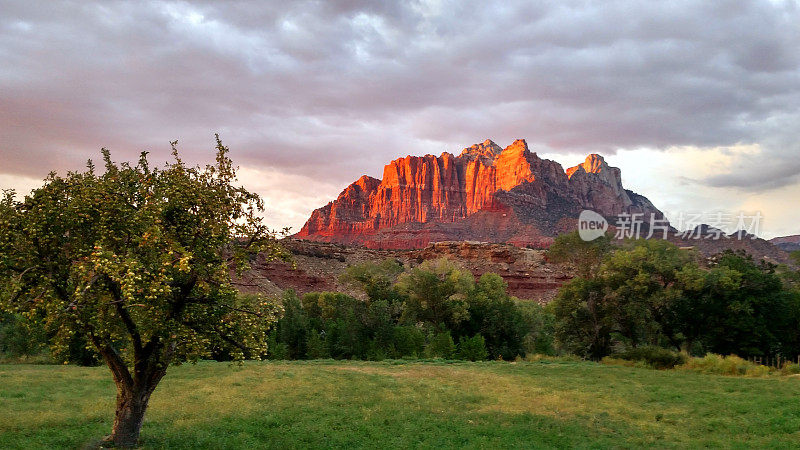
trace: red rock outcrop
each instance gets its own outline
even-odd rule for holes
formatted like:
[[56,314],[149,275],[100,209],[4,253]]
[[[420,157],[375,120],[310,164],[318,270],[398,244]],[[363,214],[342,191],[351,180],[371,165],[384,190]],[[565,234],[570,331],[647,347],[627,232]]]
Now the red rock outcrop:
[[564,171],[560,164],[539,157],[529,149],[525,140],[518,140],[504,149],[489,140],[467,148],[458,156],[449,154],[402,157],[385,166],[382,180],[364,176],[346,188],[336,200],[314,212],[295,238],[363,245],[374,248],[421,248],[431,242],[447,240],[473,240],[514,243],[518,245],[545,246],[553,236],[570,228],[582,209],[592,209],[608,218],[623,213],[643,212],[663,216],[647,199],[623,188],[619,168],[609,167],[600,155],[590,155],[584,163]]

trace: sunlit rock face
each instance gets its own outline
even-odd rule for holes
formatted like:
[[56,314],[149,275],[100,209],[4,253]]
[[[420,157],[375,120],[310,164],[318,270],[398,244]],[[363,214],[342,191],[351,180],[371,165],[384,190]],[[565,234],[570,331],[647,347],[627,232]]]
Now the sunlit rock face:
[[608,217],[626,213],[641,213],[662,215],[646,198],[622,188],[620,169],[608,165],[599,154],[589,155],[585,162],[566,171],[556,162],[538,157],[523,140],[517,140],[503,150],[490,140],[465,148],[458,157],[446,152],[439,155],[409,156],[395,160],[385,166],[382,180],[364,176],[346,188],[336,200],[314,211],[296,238],[363,245],[378,248],[420,248],[431,242],[447,240],[475,240],[537,246],[546,245],[553,236],[574,226],[574,220],[583,209],[592,209]]

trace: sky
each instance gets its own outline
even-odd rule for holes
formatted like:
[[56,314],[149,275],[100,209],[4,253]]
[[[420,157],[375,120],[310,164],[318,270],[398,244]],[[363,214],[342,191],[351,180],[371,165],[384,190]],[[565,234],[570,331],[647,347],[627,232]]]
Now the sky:
[[570,167],[596,152],[621,169],[624,186],[648,197],[673,220],[679,213],[758,212],[764,217],[758,234],[768,237],[800,233],[800,3],[794,0],[646,1],[304,1],[226,2],[97,1],[0,1],[0,186],[24,193],[37,186],[49,171],[81,170],[89,158],[99,159],[101,146],[110,149],[115,160],[135,160],[140,151],[148,150],[153,161],[169,161],[171,140],[178,140],[183,159],[200,165],[213,160],[214,133],[219,133],[239,168],[240,182],[266,199],[266,223],[298,231],[312,210],[324,205],[363,173],[380,178],[385,163],[406,155],[453,153],[489,137],[503,147],[522,137],[536,153]]

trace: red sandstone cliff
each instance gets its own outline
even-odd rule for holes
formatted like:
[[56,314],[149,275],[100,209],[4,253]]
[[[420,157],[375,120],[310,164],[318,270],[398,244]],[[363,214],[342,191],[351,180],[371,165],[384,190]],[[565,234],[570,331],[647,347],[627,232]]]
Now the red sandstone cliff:
[[582,209],[592,209],[607,217],[625,213],[641,212],[662,215],[647,199],[623,188],[619,169],[609,166],[600,155],[590,155],[585,162],[566,171],[556,162],[540,158],[529,150],[525,140],[518,140],[504,149],[489,140],[467,148],[458,156],[449,154],[402,157],[385,166],[382,181],[365,175],[346,188],[337,199],[314,211],[296,238],[363,245],[375,248],[420,248],[431,242],[449,240],[476,240],[494,242],[508,242],[520,245],[544,245],[556,234],[571,228]]

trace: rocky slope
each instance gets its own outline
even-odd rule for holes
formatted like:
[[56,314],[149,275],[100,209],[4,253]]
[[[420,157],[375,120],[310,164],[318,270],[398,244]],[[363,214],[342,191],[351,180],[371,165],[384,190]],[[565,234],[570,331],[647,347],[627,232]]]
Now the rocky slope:
[[641,213],[663,216],[647,198],[627,190],[622,186],[620,169],[609,166],[599,154],[589,155],[583,163],[565,170],[556,162],[540,158],[530,151],[525,140],[518,140],[504,149],[488,140],[464,149],[458,157],[448,153],[400,158],[385,166],[382,180],[364,176],[343,190],[337,199],[314,211],[302,229],[294,236],[301,239],[362,245],[370,248],[401,249],[421,248],[432,242],[470,240],[511,243],[521,246],[546,246],[557,233],[574,228],[576,218],[582,209],[591,209],[609,218],[624,213]]
[[792,236],[777,237],[770,240],[771,243],[785,251],[789,252],[794,251],[800,250],[800,235],[790,235]]
[[[679,233],[670,233],[668,239],[680,247],[692,247],[704,255],[711,256],[728,249],[735,250],[742,250],[758,259],[763,259],[774,264],[794,264],[786,251],[768,241],[749,234],[723,234],[716,238],[714,234],[704,234],[687,238]],[[698,227],[708,227],[706,224]]]
[[360,298],[364,294],[358,289],[340,282],[340,276],[348,266],[366,262],[378,262],[388,259],[394,259],[406,267],[413,267],[429,259],[446,258],[469,270],[477,277],[488,272],[498,273],[508,284],[508,290],[510,294],[522,299],[545,303],[553,299],[559,287],[575,275],[570,267],[546,262],[544,251],[521,248],[508,244],[493,244],[473,242],[439,242],[417,250],[378,250],[305,240],[285,239],[281,244],[292,253],[292,262],[275,261],[265,262],[262,257],[252,262],[252,269],[239,276],[234,276],[234,284],[241,292],[265,294],[278,297],[284,289],[292,289],[301,294],[316,291],[333,291],[344,292]]

